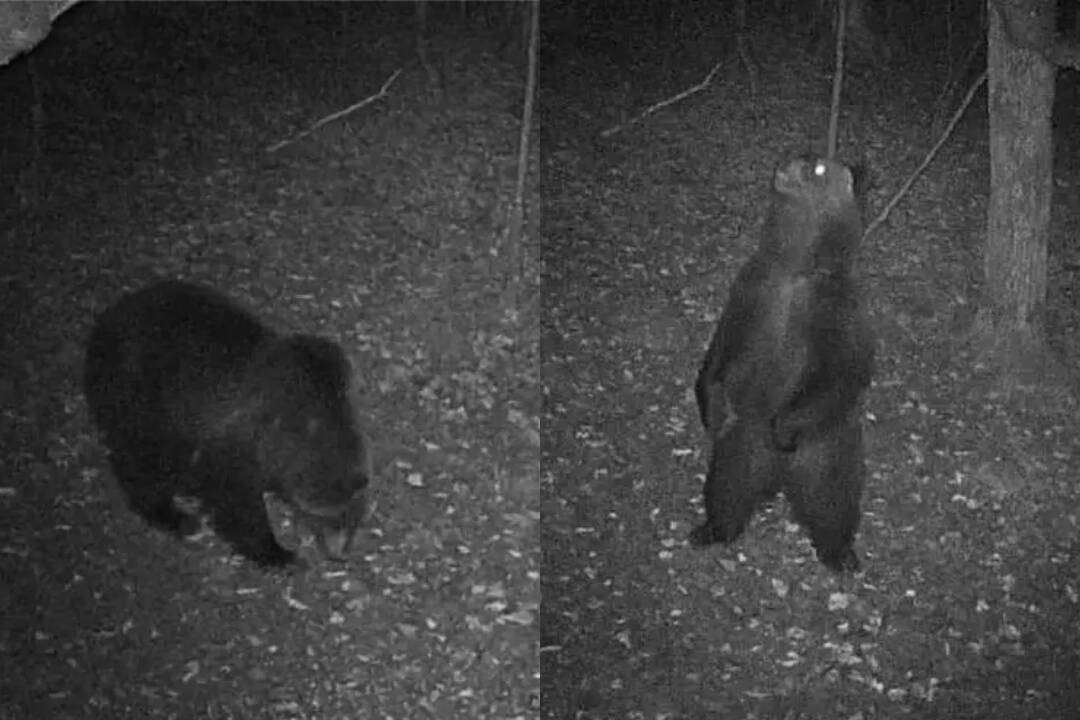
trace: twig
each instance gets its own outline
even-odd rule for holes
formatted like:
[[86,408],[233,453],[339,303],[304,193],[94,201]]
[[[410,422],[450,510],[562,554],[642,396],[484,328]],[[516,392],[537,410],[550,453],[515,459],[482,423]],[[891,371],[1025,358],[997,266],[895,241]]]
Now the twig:
[[275,152],[306,137],[322,126],[339,118],[355,111],[368,104],[386,95],[390,86],[402,71],[399,67],[384,83],[378,92],[344,109],[324,117],[305,130],[290,139],[279,142],[267,148],[266,152],[271,153]]
[[863,235],[864,240],[871,232],[884,222],[891,211],[910,188],[921,173],[928,166],[950,135],[971,102],[975,94],[987,77],[987,72],[983,71],[969,89],[963,101],[952,117],[942,134],[923,160],[879,214],[866,228]]
[[692,87],[677,94],[667,99],[654,104],[638,115],[627,122],[605,130],[600,133],[600,137],[608,137],[643,119],[647,116],[665,107],[681,100],[704,89],[711,81],[721,66],[719,61],[712,69],[703,81]]
[[[938,119],[939,109],[948,100],[955,88],[960,82],[974,59],[979,48],[986,42],[985,31],[982,36],[977,39],[968,50],[959,66],[959,72],[955,67],[951,68],[947,80],[932,107],[934,108],[933,115],[935,127]],[[956,73],[955,78],[952,76]]]

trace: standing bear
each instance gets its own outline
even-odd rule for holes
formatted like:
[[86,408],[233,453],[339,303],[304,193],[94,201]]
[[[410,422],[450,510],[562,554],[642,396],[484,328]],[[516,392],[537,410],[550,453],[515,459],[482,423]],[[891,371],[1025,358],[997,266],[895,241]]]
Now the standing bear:
[[344,555],[365,512],[364,494],[370,474],[366,447],[356,425],[347,393],[351,369],[339,345],[307,335],[280,336],[215,290],[179,281],[165,281],[124,296],[97,318],[87,344],[84,383],[88,405],[110,453],[114,473],[132,508],[152,525],[182,537],[198,530],[199,521],[176,506],[174,495],[188,495],[199,499],[218,533],[243,555],[262,567],[281,567],[297,561],[295,553],[282,547],[274,537],[262,494],[268,490],[292,505],[304,522],[316,529],[320,547],[328,555]]
[[771,206],[759,247],[738,273],[694,387],[701,418],[712,445],[704,491],[706,521],[691,533],[692,544],[728,543],[739,537],[759,502],[783,490],[797,521],[807,529],[820,560],[833,571],[856,571],[860,564],[852,546],[860,520],[860,501],[865,474],[859,399],[872,380],[874,340],[852,277],[853,260],[864,230],[852,170],[836,161],[804,158],[792,161],[775,171]]

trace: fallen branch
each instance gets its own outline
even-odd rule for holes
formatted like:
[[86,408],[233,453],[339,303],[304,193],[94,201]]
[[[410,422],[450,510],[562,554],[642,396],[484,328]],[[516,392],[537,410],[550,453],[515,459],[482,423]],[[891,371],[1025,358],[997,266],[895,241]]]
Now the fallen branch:
[[704,89],[711,81],[722,64],[718,62],[702,82],[667,99],[654,104],[638,115],[627,122],[600,132],[600,137],[608,137],[617,133],[629,126],[640,121],[649,115],[665,107],[681,100]]
[[985,70],[974,82],[969,89],[963,101],[954,114],[941,136],[927,154],[923,161],[914,171],[880,213],[865,229],[863,238],[868,237],[878,226],[884,222],[891,211],[910,188],[916,179],[930,163],[948,138],[971,102],[976,92],[987,78],[987,74]]
[[305,130],[290,139],[279,142],[267,148],[266,152],[271,153],[275,152],[306,137],[322,126],[355,111],[368,104],[386,95],[390,86],[402,71],[399,67],[384,83],[378,92],[344,109],[324,117]]

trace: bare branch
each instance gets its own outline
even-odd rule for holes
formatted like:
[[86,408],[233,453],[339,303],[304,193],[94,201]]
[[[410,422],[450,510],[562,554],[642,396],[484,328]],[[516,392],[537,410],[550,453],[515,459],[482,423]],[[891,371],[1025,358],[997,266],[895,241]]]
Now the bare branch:
[[403,70],[399,68],[385,81],[378,93],[372,95],[344,109],[324,117],[305,130],[290,139],[279,142],[267,148],[266,152],[273,153],[311,134],[316,130],[326,124],[355,111],[380,98],[385,97],[390,86]]
[[970,87],[964,99],[940,137],[917,168],[913,172],[881,212],[866,228],[863,235],[864,240],[874,230],[885,221],[890,212],[907,192],[917,178],[930,163],[950,135],[971,102],[976,92],[986,80],[988,72],[984,71]]
[[667,99],[654,104],[638,115],[627,122],[617,126],[607,129],[600,133],[600,137],[608,137],[617,133],[629,126],[640,121],[649,115],[667,106],[675,103],[691,95],[701,91],[707,87],[719,69],[721,64],[718,62],[712,69],[703,81]]

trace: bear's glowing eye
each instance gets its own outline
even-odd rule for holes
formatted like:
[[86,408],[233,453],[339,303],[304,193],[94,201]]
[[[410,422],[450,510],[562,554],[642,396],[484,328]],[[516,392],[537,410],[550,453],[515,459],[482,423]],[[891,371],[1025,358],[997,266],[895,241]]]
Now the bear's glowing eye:
[[814,175],[819,178],[824,177],[827,173],[827,169],[825,163],[821,161],[817,161],[815,165],[813,171]]

